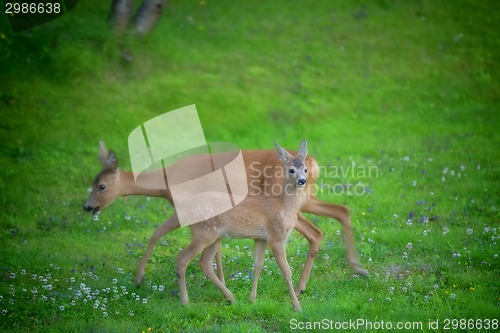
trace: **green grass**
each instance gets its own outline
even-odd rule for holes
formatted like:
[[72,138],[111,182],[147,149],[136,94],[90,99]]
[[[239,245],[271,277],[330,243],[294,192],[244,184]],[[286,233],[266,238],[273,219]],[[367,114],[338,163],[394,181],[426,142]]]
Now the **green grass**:
[[[329,2],[271,1],[259,3],[222,1],[171,2],[155,30],[147,38],[117,37],[107,31],[106,19],[109,3],[83,3],[59,19],[23,33],[12,34],[4,16],[0,20],[0,177],[0,327],[3,331],[138,332],[151,328],[153,332],[269,332],[293,330],[289,321],[310,322],[326,319],[339,323],[362,319],[373,322],[422,322],[424,331],[430,332],[429,323],[438,320],[443,331],[446,319],[496,319],[500,310],[499,140],[499,14],[488,1],[357,1]],[[135,270],[154,228],[173,212],[164,200],[133,197],[119,199],[94,220],[80,209],[99,166],[96,157],[99,138],[116,151],[123,169],[130,170],[126,137],[135,127],[161,113],[196,103],[208,141],[232,141],[244,149],[271,148],[274,140],[292,149],[306,136],[311,154],[329,171],[356,166],[355,171],[374,167],[372,174],[322,174],[321,199],[350,206],[358,251],[370,277],[353,277],[345,261],[340,224],[330,219],[308,216],[326,234],[306,292],[300,297],[303,313],[293,313],[283,278],[268,252],[256,304],[247,303],[251,285],[251,240],[225,240],[223,252],[227,283],[239,302],[228,306],[220,292],[208,281],[193,260],[188,270],[189,307],[180,306],[175,269],[175,256],[189,241],[187,228],[170,233],[155,249],[147,268],[144,285],[137,290],[133,284]],[[286,248],[296,284],[307,251],[307,242],[295,232]],[[124,48],[134,56],[129,63],[120,57]],[[372,331],[363,325],[358,331]]]

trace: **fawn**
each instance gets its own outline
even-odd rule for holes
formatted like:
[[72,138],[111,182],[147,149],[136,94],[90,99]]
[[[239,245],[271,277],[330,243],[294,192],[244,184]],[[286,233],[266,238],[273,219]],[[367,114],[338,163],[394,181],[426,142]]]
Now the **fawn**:
[[[205,274],[221,291],[229,302],[233,302],[234,298],[231,292],[219,279],[215,274],[212,263],[222,237],[251,238],[255,240],[254,279],[250,297],[250,301],[255,301],[258,279],[263,265],[266,242],[270,247],[289,290],[294,310],[301,311],[301,307],[292,284],[291,271],[286,257],[285,242],[295,226],[300,208],[307,199],[304,190],[306,184],[307,174],[306,160],[307,154],[307,141],[303,139],[298,154],[294,157],[277,144],[275,144],[279,157],[285,168],[285,181],[282,185],[279,194],[248,196],[243,202],[229,210],[217,216],[195,224],[191,225],[192,242],[180,252],[177,258],[177,268],[176,272],[179,280],[181,303],[188,304],[188,298],[185,275],[188,264],[196,256],[203,251],[199,264]],[[191,209],[203,209],[203,202],[191,202]],[[207,195],[218,195],[215,193]]]

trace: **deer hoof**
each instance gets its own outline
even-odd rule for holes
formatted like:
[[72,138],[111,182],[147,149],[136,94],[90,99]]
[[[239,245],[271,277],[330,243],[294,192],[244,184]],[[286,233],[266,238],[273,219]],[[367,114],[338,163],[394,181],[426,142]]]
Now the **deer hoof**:
[[368,271],[364,269],[360,266],[355,266],[357,267],[353,267],[353,269],[354,273],[364,277],[365,275],[366,277],[369,273]]
[[368,271],[364,269],[358,261],[353,261],[355,262],[350,262],[349,264],[351,267],[352,271],[356,274],[363,276],[366,276],[370,273]]
[[296,295],[297,295],[298,298],[300,295],[305,293],[305,289],[296,289],[294,290]]
[[135,279],[135,283],[136,287],[140,287],[142,284],[144,277],[142,276],[137,276]]

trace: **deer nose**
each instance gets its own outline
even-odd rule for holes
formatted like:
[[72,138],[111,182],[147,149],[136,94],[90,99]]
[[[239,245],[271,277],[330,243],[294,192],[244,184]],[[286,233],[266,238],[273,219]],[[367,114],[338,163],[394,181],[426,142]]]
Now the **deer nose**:
[[306,179],[299,179],[298,181],[298,185],[300,186],[304,186],[306,183]]
[[88,205],[85,204],[83,207],[83,210],[89,212],[93,210],[93,208]]

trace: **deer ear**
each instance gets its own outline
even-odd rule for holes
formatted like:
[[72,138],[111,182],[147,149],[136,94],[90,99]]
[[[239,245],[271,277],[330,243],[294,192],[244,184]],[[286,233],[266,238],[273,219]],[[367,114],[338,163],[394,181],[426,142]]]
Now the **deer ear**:
[[103,169],[115,171],[116,170],[118,166],[118,162],[115,153],[111,150],[107,150],[107,149],[103,141],[100,141],[99,146],[99,153],[98,158],[103,168]]
[[275,142],[275,147],[281,161],[282,161],[285,163],[289,163],[293,158],[288,152],[276,143]]
[[103,166],[106,164],[107,157],[108,155],[108,151],[105,145],[104,141],[101,140],[99,143],[99,148],[98,159]]
[[106,166],[105,167],[109,170],[116,171],[118,167],[118,163],[117,158],[115,154],[112,150],[109,150],[106,162]]
[[305,160],[307,157],[307,143],[306,139],[303,139],[300,146],[299,151],[297,155],[297,157],[303,160]]

